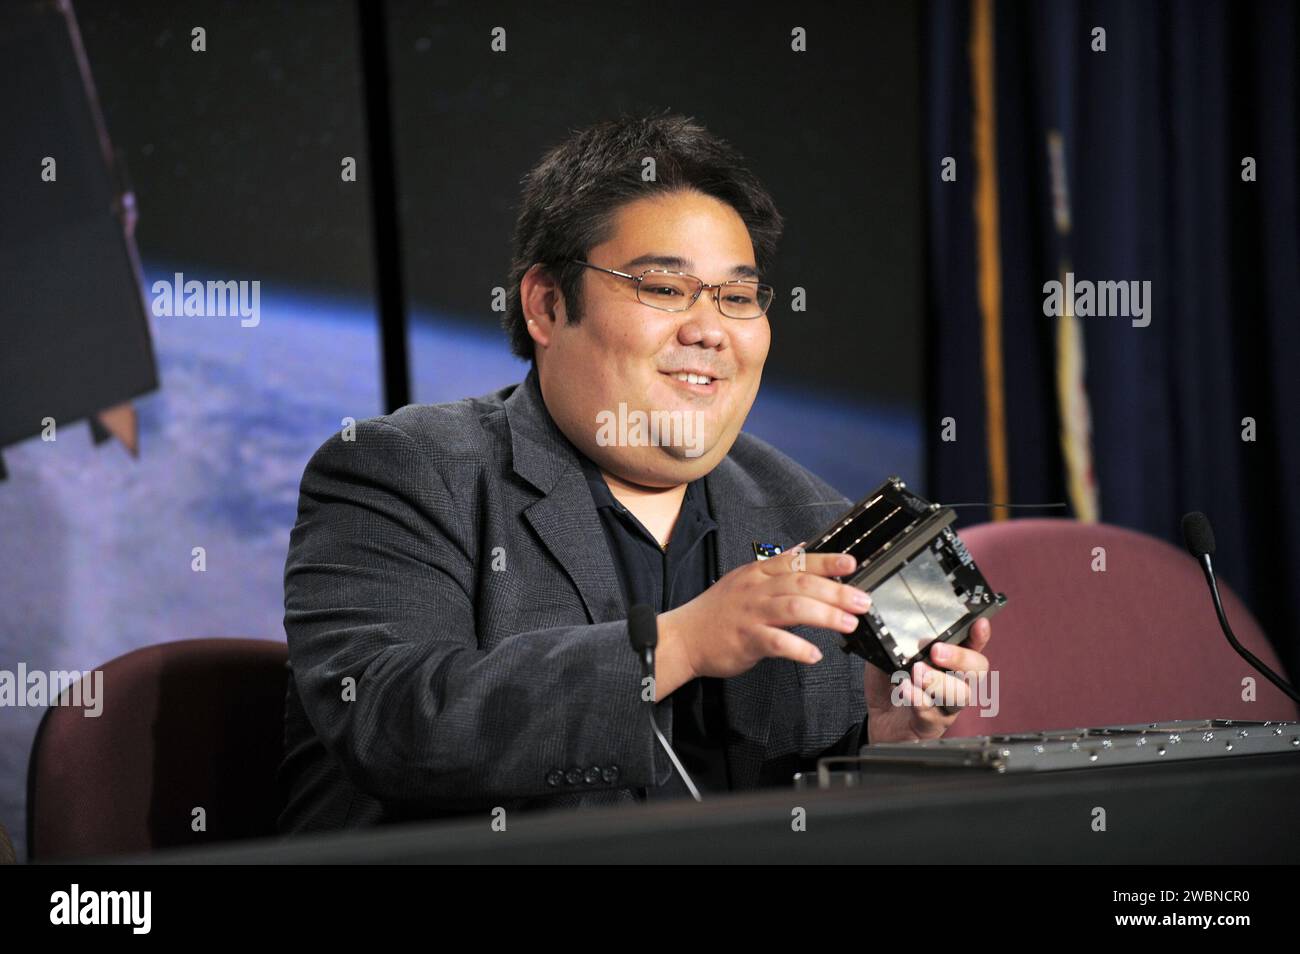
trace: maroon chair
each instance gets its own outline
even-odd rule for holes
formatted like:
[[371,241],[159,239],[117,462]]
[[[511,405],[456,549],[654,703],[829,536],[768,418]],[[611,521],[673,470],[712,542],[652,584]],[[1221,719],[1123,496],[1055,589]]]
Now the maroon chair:
[[[1188,719],[1296,720],[1297,706],[1230,648],[1219,627],[1208,587],[1197,562],[1182,550],[1160,540],[1113,526],[1047,518],[985,524],[962,531],[961,536],[990,585],[1008,596],[1008,605],[992,620],[993,638],[985,652],[999,679],[997,716],[983,718],[975,707],[962,712],[947,734],[952,737]],[[1285,679],[1278,657],[1252,615],[1220,577],[1220,588],[1229,622],[1241,643]],[[1243,679],[1254,678],[1257,701],[1243,701]],[[1094,571],[1094,548],[1104,548],[1105,572]]]
[[[27,846],[29,860],[37,861],[138,852],[274,834],[280,799],[275,777],[283,745],[283,715],[288,672],[286,644],[262,640],[205,638],[143,647],[104,664],[101,715],[87,718],[80,707],[51,706],[44,715],[34,741],[28,777]],[[193,831],[195,808],[205,809],[206,831]]]

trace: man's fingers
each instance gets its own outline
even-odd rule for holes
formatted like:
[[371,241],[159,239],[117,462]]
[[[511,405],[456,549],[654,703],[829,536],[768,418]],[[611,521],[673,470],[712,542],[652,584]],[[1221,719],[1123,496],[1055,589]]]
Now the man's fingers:
[[[944,675],[918,661],[914,666],[912,678],[904,682],[912,682],[915,693],[910,709],[910,723],[913,731],[921,738],[931,738],[938,737],[954,722],[959,709],[948,712],[943,710],[942,686],[937,681]],[[925,689],[915,687],[917,682],[925,686]],[[916,701],[916,696],[920,696],[920,701]]]
[[899,684],[903,703],[914,709],[922,709],[928,707],[933,707],[932,703],[926,699],[924,692],[909,675],[903,679]]
[[860,621],[855,614],[841,610],[835,606],[811,597],[797,594],[779,594],[768,597],[763,618],[770,626],[783,627],[802,625],[830,629],[847,634],[856,631]]
[[783,658],[806,664],[814,664],[822,658],[821,651],[811,642],[779,628],[768,626],[762,629],[760,636],[764,643],[765,655],[770,658]]
[[775,575],[767,584],[769,594],[795,594],[807,596],[855,615],[865,613],[871,606],[870,596],[865,592],[847,584],[843,584],[827,578],[805,573]]
[[981,652],[991,639],[991,625],[987,617],[976,621],[971,628],[969,637],[965,643],[976,652]]
[[853,571],[856,567],[856,562],[852,556],[845,554],[808,553],[800,546],[784,552],[779,556],[763,561],[759,565],[763,572],[771,575],[794,572],[804,572],[824,577],[831,576],[842,576]]
[[971,703],[971,690],[968,684],[952,675],[932,668],[919,661],[915,668],[921,670],[920,682],[929,698],[936,705],[956,708],[965,707]]
[[[962,672],[983,672],[989,669],[989,660],[976,649],[935,641],[929,648],[928,656],[938,666],[944,669]],[[983,620],[976,622],[988,622]]]

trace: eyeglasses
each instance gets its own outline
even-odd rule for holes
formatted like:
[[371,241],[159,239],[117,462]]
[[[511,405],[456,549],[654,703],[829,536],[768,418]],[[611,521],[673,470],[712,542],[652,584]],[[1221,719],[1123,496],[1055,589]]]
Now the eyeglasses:
[[705,289],[718,289],[711,297],[722,315],[738,319],[753,319],[765,315],[775,294],[772,286],[754,281],[738,280],[717,284],[706,283],[692,275],[660,269],[647,269],[639,275],[633,275],[574,259],[575,263],[636,282],[637,301],[654,308],[670,312],[681,312],[690,309]]

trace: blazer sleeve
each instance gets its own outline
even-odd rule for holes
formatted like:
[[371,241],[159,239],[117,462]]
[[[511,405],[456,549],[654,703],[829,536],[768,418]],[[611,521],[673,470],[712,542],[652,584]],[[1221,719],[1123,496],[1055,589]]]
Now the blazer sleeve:
[[868,734],[867,726],[868,716],[863,716],[860,722],[854,723],[842,738],[822,752],[818,757],[857,756],[861,746],[867,744]]
[[551,628],[517,633],[484,652],[476,638],[474,547],[468,541],[465,501],[475,499],[471,488],[450,488],[425,449],[394,425],[374,420],[358,423],[354,441],[335,435],[315,453],[302,478],[297,521],[291,535],[285,571],[285,624],[291,665],[306,714],[321,741],[358,788],[380,799],[400,803],[479,802],[661,784],[672,767],[656,746],[640,691],[640,665],[628,646],[626,621]]

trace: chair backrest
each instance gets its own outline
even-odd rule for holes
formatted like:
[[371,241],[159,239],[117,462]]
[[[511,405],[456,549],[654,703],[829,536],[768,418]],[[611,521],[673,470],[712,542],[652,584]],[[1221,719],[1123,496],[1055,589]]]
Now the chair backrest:
[[285,643],[248,639],[196,639],[147,646],[102,665],[102,699],[99,716],[89,717],[77,706],[52,706],[46,711],[34,741],[28,777],[27,840],[29,858],[36,861],[137,852],[273,834],[281,800],[274,775],[282,754],[287,655]]
[[[1198,564],[1186,553],[1163,541],[1123,528],[1065,520],[1029,519],[986,524],[963,530],[961,536],[991,587],[1008,595],[1008,605],[992,620],[993,638],[985,652],[998,676],[997,715],[983,718],[975,708],[963,711],[947,734],[952,737],[1201,718],[1256,720],[1297,719],[1297,707],[1231,648],[1219,628],[1207,585]],[[1252,614],[1219,578],[1226,613],[1239,642],[1285,678],[1277,656]],[[1256,701],[1242,699],[1246,678],[1254,681]]]

